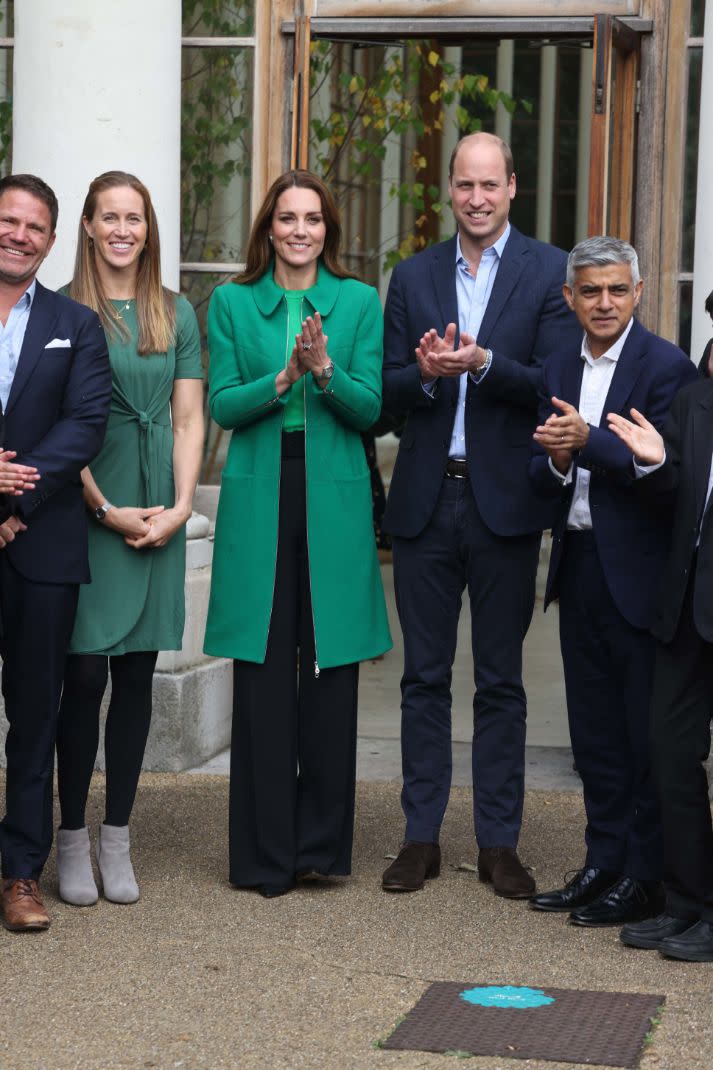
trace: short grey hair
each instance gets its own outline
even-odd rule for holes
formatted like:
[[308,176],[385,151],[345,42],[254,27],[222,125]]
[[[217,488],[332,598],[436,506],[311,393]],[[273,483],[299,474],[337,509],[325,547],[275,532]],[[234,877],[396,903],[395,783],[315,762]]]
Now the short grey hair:
[[577,270],[587,267],[601,267],[617,264],[628,264],[631,269],[632,282],[635,287],[641,280],[637,253],[631,244],[618,238],[607,236],[597,236],[588,238],[578,243],[569,254],[566,275],[566,285],[573,290]]

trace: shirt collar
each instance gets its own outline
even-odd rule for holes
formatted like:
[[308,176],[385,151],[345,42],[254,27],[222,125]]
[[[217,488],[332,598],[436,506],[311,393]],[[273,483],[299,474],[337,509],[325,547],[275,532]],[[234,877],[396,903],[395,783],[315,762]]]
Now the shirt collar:
[[599,361],[604,360],[617,362],[620,356],[626,341],[634,323],[633,315],[627,326],[622,334],[616,342],[598,358],[593,358],[586,333],[586,331],[583,337],[580,357],[592,366]]
[[19,298],[14,307],[22,310],[25,308],[31,310],[35,295],[36,289],[36,278],[33,279],[30,285]]
[[[496,255],[499,260],[502,256],[503,251],[511,232],[511,227],[508,221],[505,230],[493,245],[486,248],[483,252],[482,256]],[[459,232],[456,233],[456,264],[468,264],[462,252]]]

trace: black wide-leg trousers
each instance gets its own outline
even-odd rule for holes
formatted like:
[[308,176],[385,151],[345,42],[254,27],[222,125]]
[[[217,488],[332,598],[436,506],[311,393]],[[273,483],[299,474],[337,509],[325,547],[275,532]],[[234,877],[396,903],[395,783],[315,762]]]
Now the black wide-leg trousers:
[[283,435],[277,559],[272,613],[264,664],[235,660],[229,815],[230,882],[241,887],[289,886],[298,875],[313,871],[327,875],[344,875],[350,873],[354,815],[358,663],[327,669],[317,669],[308,564],[304,435],[295,432]]

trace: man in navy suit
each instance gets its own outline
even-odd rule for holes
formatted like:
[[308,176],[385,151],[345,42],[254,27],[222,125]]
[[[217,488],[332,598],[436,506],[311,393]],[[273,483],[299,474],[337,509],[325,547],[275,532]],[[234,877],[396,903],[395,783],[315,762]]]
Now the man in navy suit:
[[644,329],[633,317],[643,288],[635,249],[620,239],[596,236],[579,243],[569,255],[565,296],[585,332],[580,348],[555,355],[544,370],[536,452],[531,463],[531,476],[543,493],[559,499],[544,606],[559,598],[560,633],[572,749],[582,781],[587,820],[585,865],[561,888],[533,896],[531,906],[538,910],[567,912],[572,922],[586,927],[621,924],[658,914],[661,906],[661,834],[659,813],[650,771],[648,726],[655,644],[650,633],[656,590],[670,544],[670,516],[637,493],[636,482],[644,473],[633,465],[631,452],[607,426],[607,415],[628,413],[632,406],[648,412],[654,425],[661,427],[679,387],[697,378],[694,366],[677,347]]
[[96,313],[41,286],[34,276],[54,244],[58,200],[48,185],[33,175],[14,175],[0,181],[0,400],[4,418],[4,447],[16,453],[15,463],[27,479],[20,494],[0,495],[0,591],[2,686],[8,722],[6,812],[0,826],[3,924],[12,931],[47,929],[50,923],[37,883],[52,843],[52,784],[56,722],[66,653],[74,621],[79,583],[88,582],[87,521],[79,473],[100,450],[108,417],[111,377],[106,341]]
[[551,504],[536,497],[527,473],[541,367],[551,354],[577,344],[579,329],[561,294],[567,256],[559,249],[523,236],[508,221],[516,186],[511,150],[499,137],[481,133],[462,138],[451,157],[449,189],[458,235],[398,265],[393,272],[385,309],[384,408],[407,416],[391,485],[383,528],[392,534],[397,605],[404,637],[405,663],[402,681],[402,804],[406,819],[405,841],[395,862],[384,873],[382,887],[390,891],[414,891],[440,872],[439,834],[448,799],[451,776],[451,674],[462,594],[467,585],[470,601],[475,678],[473,757],[474,817],[480,879],[492,882],[496,894],[520,898],[534,892],[534,882],[516,854],[523,808],[526,701],[522,681],[522,644],[532,616],[541,532],[551,521]]
[[662,815],[666,904],[660,916],[626,924],[619,935],[623,943],[633,947],[656,950],[668,957],[696,962],[713,961],[713,830],[707,778],[703,764],[710,752],[713,709],[713,381],[709,377],[684,388],[675,399],[662,436],[637,408],[632,410],[633,423],[612,412],[609,425],[642,464],[651,467],[650,474],[638,484],[642,492],[673,514],[672,550],[663,572],[652,629],[657,641],[651,716],[652,759]]

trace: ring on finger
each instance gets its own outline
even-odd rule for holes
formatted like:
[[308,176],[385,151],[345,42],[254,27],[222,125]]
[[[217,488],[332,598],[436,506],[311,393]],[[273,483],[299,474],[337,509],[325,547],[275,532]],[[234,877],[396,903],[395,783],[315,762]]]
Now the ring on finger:
[[303,342],[302,344],[303,350],[307,351],[311,349],[313,343],[311,342]]

